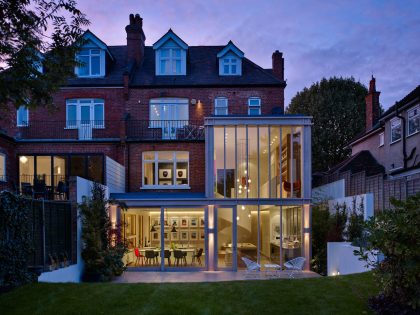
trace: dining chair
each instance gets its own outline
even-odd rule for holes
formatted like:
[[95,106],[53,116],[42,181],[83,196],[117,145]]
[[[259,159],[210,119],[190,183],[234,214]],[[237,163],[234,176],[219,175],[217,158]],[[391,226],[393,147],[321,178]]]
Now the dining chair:
[[145,256],[141,254],[139,248],[136,247],[134,250],[134,251],[136,258],[135,265],[137,265],[141,262],[142,267],[144,262]]
[[200,266],[202,266],[201,257],[203,253],[203,248],[200,248],[197,252],[197,253],[193,255],[191,263],[192,266],[193,264],[197,259],[197,263],[198,262]]
[[169,250],[164,250],[164,258],[168,260],[168,265],[171,266],[171,251]]
[[146,264],[150,265],[154,265],[155,263],[155,254],[154,250],[146,250],[145,253],[146,260]]
[[184,254],[185,253],[180,250],[174,250],[174,255],[176,266],[179,266],[179,262],[181,259],[181,266],[183,261],[185,266],[186,266],[186,259]]

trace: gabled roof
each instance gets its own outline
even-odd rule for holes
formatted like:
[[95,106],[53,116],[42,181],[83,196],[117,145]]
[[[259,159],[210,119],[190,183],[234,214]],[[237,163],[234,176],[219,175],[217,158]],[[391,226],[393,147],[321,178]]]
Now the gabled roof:
[[176,43],[183,49],[187,50],[188,49],[188,45],[177,35],[171,30],[173,29],[169,29],[167,33],[161,37],[158,41],[153,44],[153,49],[158,49],[169,40],[173,40]]
[[230,51],[231,51],[239,57],[242,58],[244,57],[244,52],[243,52],[230,40],[226,46],[217,54],[217,58],[220,58]]
[[86,30],[84,34],[82,35],[83,39],[87,41],[91,41],[97,46],[101,49],[105,50],[113,61],[114,59],[114,57],[106,44],[101,40],[94,34],[89,30]]
[[368,150],[363,150],[348,158],[340,163],[336,165],[327,172],[327,174],[340,173],[344,172],[349,171],[353,174],[358,172],[365,171],[367,176],[375,175],[381,173],[385,173],[385,168],[380,164],[377,161],[373,156]]

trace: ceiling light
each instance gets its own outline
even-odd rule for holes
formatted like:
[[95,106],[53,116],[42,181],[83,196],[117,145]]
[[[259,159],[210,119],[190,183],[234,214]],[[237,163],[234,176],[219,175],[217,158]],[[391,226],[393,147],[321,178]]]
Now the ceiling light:
[[20,158],[20,162],[24,164],[28,161],[28,158],[25,156],[21,156]]

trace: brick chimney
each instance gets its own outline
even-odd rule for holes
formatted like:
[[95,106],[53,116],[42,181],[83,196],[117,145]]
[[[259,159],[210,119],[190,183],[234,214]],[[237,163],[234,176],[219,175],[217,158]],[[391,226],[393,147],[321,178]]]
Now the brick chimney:
[[272,54],[272,68],[274,76],[276,76],[279,80],[284,81],[284,61],[283,54],[277,50]]
[[376,81],[373,75],[371,81],[370,79],[369,90],[368,94],[365,98],[366,106],[366,131],[371,129],[376,122],[378,121],[380,113],[379,100],[379,98],[380,92],[376,91]]
[[144,56],[145,39],[145,35],[142,28],[142,24],[143,20],[139,14],[134,15],[130,13],[129,20],[129,24],[125,28],[127,35],[127,52],[128,62],[135,59],[137,66],[141,63]]

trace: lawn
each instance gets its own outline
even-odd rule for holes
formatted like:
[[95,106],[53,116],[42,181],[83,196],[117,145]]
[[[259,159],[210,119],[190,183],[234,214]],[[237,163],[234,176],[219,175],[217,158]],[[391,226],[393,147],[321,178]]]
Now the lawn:
[[242,281],[234,282],[166,284],[116,284],[112,283],[78,284],[50,284],[40,283],[28,285],[7,293],[0,296],[0,314],[125,314],[154,314],[282,314],[369,314],[366,304],[368,296],[376,293],[377,289],[370,273],[354,275],[322,278],[290,280]]

